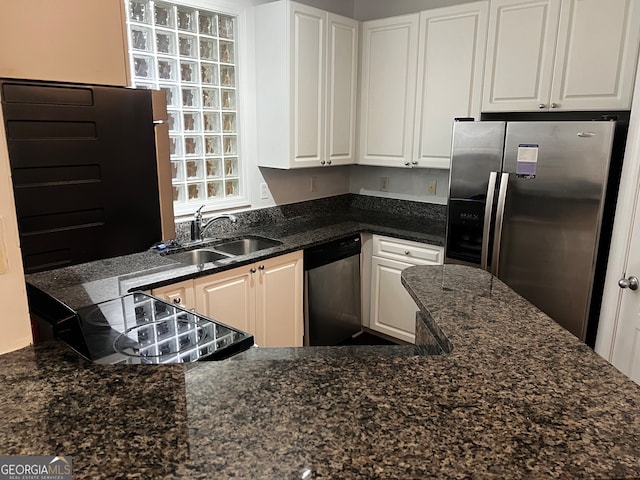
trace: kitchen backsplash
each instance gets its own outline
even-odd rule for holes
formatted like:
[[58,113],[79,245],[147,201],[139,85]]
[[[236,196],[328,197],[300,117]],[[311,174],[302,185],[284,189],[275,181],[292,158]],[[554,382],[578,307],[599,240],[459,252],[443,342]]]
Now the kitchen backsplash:
[[[252,226],[274,224],[310,215],[319,216],[329,216],[338,213],[347,214],[350,210],[369,211],[391,215],[408,216],[446,222],[446,206],[435,204],[354,194],[344,194],[324,198],[240,212],[234,214],[237,218],[237,223],[232,223],[227,220],[220,220],[215,227],[216,234],[226,234],[243,231]],[[184,221],[176,224],[176,240],[180,242],[188,241],[190,237],[190,221]]]
[[349,206],[351,209],[368,210],[395,215],[416,217],[417,218],[424,218],[437,221],[446,222],[447,209],[446,205],[435,204],[405,200],[365,195],[349,194],[350,199]]

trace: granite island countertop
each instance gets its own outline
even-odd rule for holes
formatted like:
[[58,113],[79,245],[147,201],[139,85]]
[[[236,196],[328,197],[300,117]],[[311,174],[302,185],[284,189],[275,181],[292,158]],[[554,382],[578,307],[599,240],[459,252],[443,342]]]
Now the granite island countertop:
[[89,364],[55,341],[0,356],[0,454],[72,454],[75,479],[130,478],[177,479],[292,479],[561,478],[607,479],[640,477],[640,388],[583,344],[487,272],[469,267],[447,265],[412,267],[402,272],[403,283],[416,301],[425,327],[444,344],[448,353],[440,355],[378,355],[378,347],[309,347],[298,349],[255,349],[239,358],[221,362],[155,366],[106,366]]

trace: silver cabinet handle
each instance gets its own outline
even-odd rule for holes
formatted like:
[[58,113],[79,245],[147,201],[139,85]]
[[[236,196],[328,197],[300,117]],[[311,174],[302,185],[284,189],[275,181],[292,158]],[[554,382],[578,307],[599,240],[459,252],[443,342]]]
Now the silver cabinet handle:
[[550,107],[553,109],[558,108],[559,106],[559,104],[555,103],[551,103]]
[[502,173],[500,183],[496,216],[492,262],[492,271],[493,275],[498,276],[499,272],[500,248],[501,239],[503,226],[504,214],[509,177],[509,173]]
[[326,163],[327,165],[331,165],[332,161],[331,160],[327,160]]
[[413,165],[417,165],[418,163],[418,161],[416,160],[414,160],[410,163]]
[[405,161],[404,164],[405,166],[409,166],[410,164],[410,162],[409,161]]
[[264,265],[261,265],[257,268],[260,268],[258,269],[262,271],[266,268],[265,267]]
[[250,270],[250,274],[251,272],[252,274],[256,273],[256,269],[255,268],[251,268]]
[[631,277],[620,279],[618,283],[619,287],[625,289],[625,288],[629,288],[631,290],[637,290],[639,285],[639,281],[637,277],[633,276],[629,276]]
[[320,164],[321,162],[321,165],[325,165],[326,161],[325,163],[325,160],[321,160]]
[[410,252],[409,250],[405,250],[404,253],[404,254],[408,256],[409,254],[410,256]]
[[181,303],[181,299],[180,297],[176,297],[173,299],[173,303],[175,304],[179,304]]
[[543,109],[546,108],[546,104],[540,103],[538,106],[539,109]]
[[483,232],[481,250],[481,268],[488,271],[489,233],[490,235],[491,217],[493,204],[495,193],[495,189],[497,178],[497,172],[491,171],[489,177],[486,199],[484,215]]

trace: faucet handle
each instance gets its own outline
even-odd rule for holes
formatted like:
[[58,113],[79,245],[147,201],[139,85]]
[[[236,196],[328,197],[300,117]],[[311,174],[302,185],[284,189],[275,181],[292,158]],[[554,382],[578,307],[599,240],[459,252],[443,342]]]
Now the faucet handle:
[[201,210],[204,208],[205,204],[203,204],[195,211],[194,215],[196,218],[200,218],[202,217]]

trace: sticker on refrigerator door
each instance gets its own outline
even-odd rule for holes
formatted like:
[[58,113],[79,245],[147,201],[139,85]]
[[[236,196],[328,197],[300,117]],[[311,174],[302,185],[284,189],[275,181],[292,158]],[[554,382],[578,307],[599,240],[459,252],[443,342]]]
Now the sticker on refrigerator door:
[[536,178],[539,144],[519,144],[518,149],[516,169],[516,177],[520,178],[531,179]]

